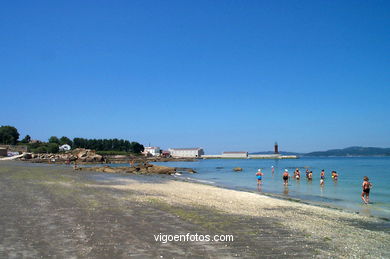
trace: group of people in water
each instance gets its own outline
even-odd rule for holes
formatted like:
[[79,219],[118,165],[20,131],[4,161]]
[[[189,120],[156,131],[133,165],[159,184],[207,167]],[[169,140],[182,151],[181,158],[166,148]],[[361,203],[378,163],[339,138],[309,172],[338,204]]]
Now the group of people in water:
[[[369,178],[366,176],[364,176],[362,187],[363,189],[361,196],[362,199],[365,204],[369,204],[369,195],[371,187],[372,187],[372,183],[369,182]],[[290,175],[288,171],[288,169],[285,169],[282,175],[282,178],[285,186],[288,186],[288,182],[291,176]],[[256,172],[257,182],[258,186],[262,184],[262,178],[264,175],[261,169],[258,169],[257,174]],[[293,178],[299,181],[301,177],[301,173],[299,169],[300,168],[296,168],[294,172],[294,174]],[[308,169],[306,169],[306,177],[308,181],[312,181],[313,179],[313,172]],[[320,185],[323,186],[325,182],[325,170],[323,169],[320,174]],[[336,182],[337,181],[339,176],[337,172],[332,170],[331,175],[332,179]],[[272,174],[274,174],[275,170],[274,166],[272,166],[271,169]]]
[[[282,177],[285,185],[288,185],[288,181],[291,176],[290,175],[288,171],[288,169],[285,169],[283,174]],[[258,171],[256,174],[257,180],[259,185],[262,184],[262,178],[263,174],[261,169],[258,169]],[[295,168],[293,179],[300,180],[301,176],[301,172],[300,172],[299,168]],[[308,169],[306,169],[306,177],[309,182],[313,179],[313,172]],[[325,175],[325,170],[322,170],[320,174],[320,185],[324,185]],[[332,176],[331,176],[334,181],[337,181],[339,176],[337,172],[336,171],[332,171]],[[274,172],[274,167],[272,165],[271,169],[273,175]]]

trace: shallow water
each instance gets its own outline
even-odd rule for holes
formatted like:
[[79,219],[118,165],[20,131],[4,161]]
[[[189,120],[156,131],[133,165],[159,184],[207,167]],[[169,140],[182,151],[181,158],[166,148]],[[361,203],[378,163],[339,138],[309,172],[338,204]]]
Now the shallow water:
[[[182,173],[181,178],[190,178],[199,181],[235,189],[251,190],[280,195],[287,198],[295,198],[358,212],[363,214],[377,216],[390,219],[390,157],[363,158],[349,157],[347,158],[307,158],[276,160],[254,159],[220,159],[200,160],[193,162],[160,162],[154,164],[177,167],[188,167],[193,168],[199,173],[195,174]],[[373,184],[370,195],[371,204],[363,205],[361,198],[363,176],[368,176]],[[291,176],[297,166],[301,172],[301,180],[290,179],[288,187],[283,186],[282,173],[287,168]],[[257,190],[257,180],[255,174],[258,168],[262,168],[264,174],[262,187]],[[322,188],[319,183],[320,179],[320,173],[323,168],[326,173],[325,183]],[[305,175],[306,167],[313,171],[313,181],[308,181]],[[331,170],[336,170],[339,175],[338,181],[334,181],[331,177]],[[234,167],[243,167],[243,172],[233,172]],[[275,166],[275,173],[271,174],[271,166]]]

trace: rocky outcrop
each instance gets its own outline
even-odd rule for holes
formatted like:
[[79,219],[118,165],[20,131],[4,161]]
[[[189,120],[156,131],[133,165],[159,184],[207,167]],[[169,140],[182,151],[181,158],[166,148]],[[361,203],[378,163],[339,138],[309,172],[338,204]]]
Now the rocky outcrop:
[[75,149],[70,152],[53,154],[52,153],[46,154],[47,153],[42,154],[28,153],[23,154],[22,160],[30,160],[33,162],[45,162],[56,163],[71,162],[76,161],[82,163],[99,163],[105,161],[102,155],[96,154],[96,150],[84,149]]
[[103,161],[103,156],[96,154],[96,152],[95,150],[76,148],[78,149],[75,149],[71,152],[72,156],[77,157],[77,161],[82,162],[99,162]]
[[239,172],[243,171],[244,170],[240,167],[236,167],[232,169],[234,170],[232,171]]
[[108,166],[100,167],[94,167],[82,168],[83,170],[87,170],[100,172],[109,173],[125,173],[146,174],[172,174],[176,173],[176,169],[172,167],[160,166],[149,164],[142,164],[142,165],[126,167],[112,167]]
[[32,158],[32,154],[30,153],[24,153],[23,156],[24,159],[31,159]]
[[198,173],[196,171],[190,168],[189,168],[185,170],[189,173]]
[[176,173],[176,169],[171,167],[163,166],[159,166],[153,165],[152,167],[148,167],[147,169],[148,173],[157,174],[172,174]]

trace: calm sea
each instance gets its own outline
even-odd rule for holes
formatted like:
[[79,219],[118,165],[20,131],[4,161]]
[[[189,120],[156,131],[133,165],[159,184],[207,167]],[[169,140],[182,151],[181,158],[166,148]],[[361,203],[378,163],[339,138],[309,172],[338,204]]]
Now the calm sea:
[[[184,173],[178,177],[230,188],[242,190],[257,191],[287,198],[296,198],[314,203],[345,209],[367,215],[379,216],[390,219],[390,157],[361,158],[353,157],[343,158],[308,158],[277,160],[249,159],[221,159],[199,160],[195,162],[162,162],[154,164],[169,166],[193,168],[199,173],[195,174]],[[363,205],[361,198],[363,176],[368,176],[373,184],[370,195],[371,204]],[[282,173],[287,168],[292,177],[295,168],[299,168],[301,172],[301,180],[290,179],[288,187],[283,186]],[[261,168],[264,174],[263,179],[263,185],[258,189],[255,174],[258,168]],[[305,175],[306,167],[313,171],[313,181],[308,181]],[[323,187],[320,186],[320,173],[323,168],[326,173],[325,183]],[[338,181],[333,181],[330,174],[333,169],[340,175]],[[243,172],[233,172],[234,167],[243,167]],[[271,166],[275,166],[275,173],[271,174]]]

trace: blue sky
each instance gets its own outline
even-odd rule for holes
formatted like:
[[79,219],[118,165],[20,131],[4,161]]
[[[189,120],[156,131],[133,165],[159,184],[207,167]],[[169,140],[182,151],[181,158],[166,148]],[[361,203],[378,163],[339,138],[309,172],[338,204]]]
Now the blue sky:
[[122,138],[163,147],[203,147],[208,154],[232,150],[257,151],[271,150],[274,142],[278,140],[281,150],[302,152],[359,145],[390,147],[390,34],[390,1],[151,1],[137,1],[2,1],[0,11],[0,82],[2,101],[0,125],[14,125],[22,135],[29,134],[35,139],[44,140],[53,135],[59,136],[95,138]]

